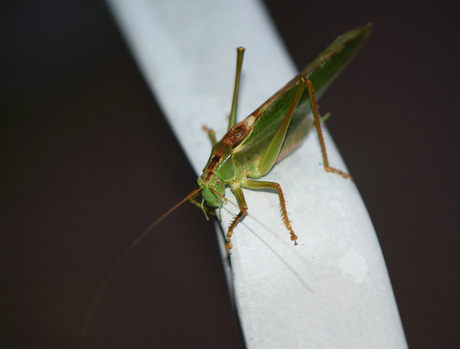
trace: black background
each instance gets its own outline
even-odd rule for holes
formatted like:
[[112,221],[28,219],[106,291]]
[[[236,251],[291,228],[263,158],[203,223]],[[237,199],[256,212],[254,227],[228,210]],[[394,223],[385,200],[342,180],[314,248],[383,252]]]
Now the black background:
[[[35,3],[10,2],[0,5],[0,74],[1,233],[0,252],[0,347],[72,347],[84,344],[90,348],[166,347],[235,348],[242,347],[235,315],[231,308],[212,224],[205,221],[201,213],[189,205],[182,206],[136,249],[113,278],[102,301],[85,344],[76,335],[97,284],[122,249],[149,224],[189,192],[197,179],[168,127],[102,1],[43,1]],[[460,9],[457,1],[419,2],[383,1],[363,2],[267,1],[268,9],[299,69],[306,65],[339,34],[370,21],[376,26],[370,41],[321,100],[321,110],[333,112],[327,124],[366,203],[384,253],[409,346],[413,348],[449,348],[458,346],[459,310],[458,252],[460,239],[458,164],[459,139],[458,80]]]

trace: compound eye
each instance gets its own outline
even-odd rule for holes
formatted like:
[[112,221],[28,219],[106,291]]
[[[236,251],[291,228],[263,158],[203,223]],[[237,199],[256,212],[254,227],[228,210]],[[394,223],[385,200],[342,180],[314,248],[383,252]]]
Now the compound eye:
[[220,185],[220,180],[217,180],[216,183],[216,185]]

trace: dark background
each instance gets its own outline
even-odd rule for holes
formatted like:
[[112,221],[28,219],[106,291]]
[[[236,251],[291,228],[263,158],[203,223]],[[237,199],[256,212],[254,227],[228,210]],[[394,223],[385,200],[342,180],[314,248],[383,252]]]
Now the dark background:
[[[98,283],[123,248],[149,224],[194,188],[196,177],[173,136],[102,1],[55,1],[31,3],[8,2],[0,4],[0,161],[0,239],[0,348],[81,346],[77,332]],[[321,110],[333,112],[327,124],[366,203],[384,254],[410,348],[450,348],[458,346],[459,310],[459,209],[458,160],[460,123],[458,109],[460,7],[458,1],[407,2],[397,1],[358,2],[270,1],[266,4],[299,69],[306,65],[339,34],[372,20],[376,28],[369,42],[321,100]],[[213,228],[192,205],[183,205],[134,251],[113,278],[99,307],[86,344],[88,348],[168,347],[241,348],[237,322],[231,307]]]

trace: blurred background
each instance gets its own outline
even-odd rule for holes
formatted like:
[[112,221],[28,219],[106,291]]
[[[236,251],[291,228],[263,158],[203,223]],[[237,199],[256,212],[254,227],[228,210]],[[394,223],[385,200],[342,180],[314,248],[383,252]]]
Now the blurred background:
[[[44,348],[81,347],[96,348],[157,347],[243,348],[239,327],[229,296],[212,224],[192,205],[183,205],[131,254],[111,281],[90,327],[88,339],[83,343],[76,335],[97,286],[122,249],[149,224],[185,196],[195,185],[196,178],[126,47],[103,1],[3,2],[0,6],[0,240],[0,348]],[[460,236],[458,162],[460,120],[455,102],[459,92],[460,2],[451,0],[424,2],[379,1],[331,2],[287,0],[282,2],[266,0],[266,6],[299,70],[315,58],[337,35],[372,21],[376,27],[367,45],[328,90],[320,102],[322,112],[333,112],[327,124],[367,205],[383,251],[409,346],[413,348],[452,348],[458,346],[460,280],[458,276]]]

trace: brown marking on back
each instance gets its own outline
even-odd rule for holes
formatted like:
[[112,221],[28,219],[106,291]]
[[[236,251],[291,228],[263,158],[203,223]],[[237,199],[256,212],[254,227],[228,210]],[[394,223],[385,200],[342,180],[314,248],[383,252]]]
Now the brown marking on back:
[[214,169],[217,164],[221,159],[222,156],[221,155],[220,150],[218,153],[214,155],[209,164],[206,168],[206,170],[210,171]]
[[225,143],[223,143],[219,150],[216,152],[209,163],[209,165],[203,170],[208,172],[206,176],[206,181],[207,183],[210,179],[216,166],[220,161],[222,157],[222,153],[225,146]]
[[252,127],[247,127],[244,122],[243,120],[242,122],[238,123],[227,132],[222,139],[221,142],[228,144],[234,149],[250,134]]
[[208,172],[205,180],[209,181],[217,164],[222,160],[222,154],[226,144],[230,145],[231,148],[234,149],[251,133],[252,127],[247,127],[244,121],[237,124],[228,131],[224,136],[221,141],[222,145],[221,146],[211,159],[208,166],[203,170]]
[[212,171],[208,171],[206,177],[205,182],[206,180],[206,184],[207,183],[210,181],[211,177],[213,174],[213,172]]

